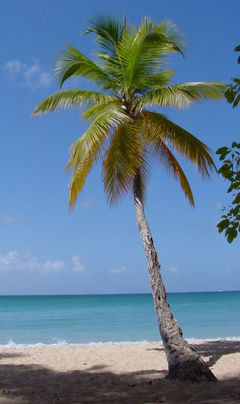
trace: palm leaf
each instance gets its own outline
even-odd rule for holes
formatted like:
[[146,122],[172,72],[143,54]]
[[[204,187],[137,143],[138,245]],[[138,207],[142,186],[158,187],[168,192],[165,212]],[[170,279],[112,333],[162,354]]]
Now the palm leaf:
[[121,108],[122,110],[122,102],[120,99],[116,98],[115,98],[112,100],[109,96],[109,99],[103,101],[95,104],[89,107],[85,111],[82,115],[86,120],[91,120],[96,118],[97,116],[106,111],[106,112],[111,110],[114,111],[116,107],[117,109]]
[[189,183],[185,174],[183,170],[177,160],[174,156],[173,154],[162,140],[158,139],[154,142],[154,151],[153,149],[154,154],[159,160],[161,164],[163,164],[164,168],[167,170],[168,174],[173,175],[174,178],[179,180],[180,185],[182,189],[190,203],[190,204],[194,206],[194,200],[192,192]]
[[115,84],[115,90],[121,92],[123,88],[123,83],[125,80],[124,71],[121,56],[119,52],[119,43],[121,42],[123,35],[126,30],[126,21],[125,17],[122,24],[117,19],[107,17],[103,18],[99,18],[90,23],[88,28],[85,33],[90,33],[92,32],[96,34],[96,41],[100,47],[100,51],[97,52],[96,55],[99,61],[99,65],[102,67],[103,71],[107,72]]
[[148,91],[149,93],[149,89],[153,89],[162,88],[163,86],[167,86],[171,80],[174,73],[174,72],[175,71],[171,70],[170,71],[166,71],[154,74],[150,74],[148,76],[147,74],[140,76],[137,83],[138,87],[136,91],[137,92],[142,93],[142,94]]
[[133,123],[129,123],[120,125],[119,126],[112,136],[110,144],[105,154],[104,159],[102,173],[104,184],[104,186],[107,198],[111,204],[117,201],[130,187],[139,169],[141,169],[146,175],[147,168],[144,156],[144,144],[142,138],[139,136]]
[[145,18],[139,28],[132,27],[124,32],[122,39],[119,43],[119,53],[124,67],[125,75],[125,84],[128,88],[140,88],[139,80],[144,76],[147,76],[159,73],[161,68],[161,63],[170,51],[180,51],[180,47],[176,45],[177,39],[177,33],[175,33],[175,38],[171,37],[168,23],[165,22],[160,25],[154,24],[149,18]]
[[116,129],[122,121],[128,121],[129,118],[119,110],[113,111],[106,111],[99,115],[92,123],[84,134],[80,138],[75,141],[71,147],[71,155],[66,168],[74,171],[70,184],[69,191],[69,203],[70,209],[72,209],[76,201],[78,195],[81,191],[85,182],[86,178],[92,167],[92,166],[102,155],[104,148],[105,141],[111,131]]
[[64,108],[63,109],[74,107],[79,109],[83,104],[90,105],[97,103],[112,103],[117,101],[118,99],[115,97],[92,91],[77,89],[70,89],[68,90],[63,90],[56,93],[48,97],[44,100],[39,103],[35,109],[32,115],[35,116],[39,114],[43,114]]
[[138,99],[137,103],[139,108],[143,108],[147,106],[159,105],[163,107],[170,106],[170,107],[183,108],[203,99],[220,100],[224,99],[224,94],[226,90],[226,86],[225,83],[219,82],[192,82],[170,86],[166,86],[158,89],[155,89],[145,94]]
[[121,24],[116,18],[112,17],[99,17],[89,23],[88,27],[84,34],[92,33],[96,33],[96,41],[104,52],[113,57],[116,53],[116,49],[118,44],[121,39],[123,31],[126,26],[126,21]]
[[111,77],[92,61],[71,45],[68,45],[67,51],[63,52],[62,56],[57,59],[55,66],[55,71],[56,75],[60,81],[61,87],[67,79],[71,77],[82,77],[87,79],[96,83],[105,89],[114,89],[115,84]]
[[178,31],[176,24],[175,24],[171,21],[165,19],[162,23],[157,25],[156,34],[159,35],[159,39],[157,38],[158,41],[161,40],[162,46],[165,47],[167,53],[170,51],[174,51],[179,52],[184,57],[183,50],[185,46],[185,40],[183,34]]
[[69,185],[69,205],[70,211],[74,206],[76,202],[77,198],[83,187],[87,176],[89,173],[91,169],[93,164],[93,160],[92,155],[88,154],[76,166]]
[[166,118],[164,115],[147,111],[142,112],[142,123],[139,119],[139,125],[141,125],[144,131],[145,139],[151,144],[155,145],[156,142],[160,141],[171,145],[173,149],[191,161],[198,168],[199,172],[203,175],[209,176],[209,171],[215,168],[214,163],[209,153],[210,151],[206,145],[190,133]]

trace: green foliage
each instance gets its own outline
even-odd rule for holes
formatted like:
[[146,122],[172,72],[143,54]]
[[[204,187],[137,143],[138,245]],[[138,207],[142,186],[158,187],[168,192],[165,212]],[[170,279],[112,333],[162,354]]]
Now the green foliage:
[[228,242],[231,243],[237,236],[240,232],[240,143],[233,142],[231,148],[226,147],[222,147],[218,149],[216,153],[219,154],[219,159],[224,162],[219,170],[219,172],[225,179],[229,181],[230,185],[227,191],[228,193],[232,193],[233,197],[234,198],[230,207],[224,209],[224,214],[222,217],[223,220],[220,221],[217,226],[220,233],[224,231]]
[[70,44],[56,62],[55,71],[61,87],[71,77],[89,80],[99,91],[89,91],[80,89],[62,90],[40,102],[34,110],[33,116],[71,107],[82,109],[82,117],[89,122],[89,129],[71,146],[71,154],[67,168],[73,171],[70,187],[69,204],[73,207],[79,194],[92,167],[100,158],[103,162],[102,175],[107,198],[112,204],[126,192],[133,190],[134,179],[138,178],[143,196],[146,188],[150,166],[153,158],[157,159],[178,181],[190,203],[194,204],[193,196],[187,179],[174,154],[175,152],[190,160],[198,169],[202,175],[209,175],[210,170],[215,167],[209,153],[208,147],[191,134],[165,117],[162,113],[148,111],[146,107],[169,107],[182,108],[204,99],[220,100],[224,98],[225,84],[218,82],[194,82],[170,85],[174,71],[166,69],[166,62],[172,51],[183,55],[183,38],[174,24],[166,20],[159,24],[154,23],[150,18],[145,18],[138,28],[126,23],[126,18],[121,22],[113,18],[105,18],[92,21],[84,34],[94,34],[97,47],[94,60],[89,59]]
[[63,90],[56,93],[48,97],[44,100],[40,102],[35,109],[32,115],[35,116],[39,114],[43,114],[57,110],[61,109],[74,108],[78,108],[78,109],[82,106],[88,107],[94,105],[104,105],[114,103],[120,104],[119,99],[115,97],[92,91],[77,89],[72,89],[68,90]]
[[131,189],[133,178],[135,178],[140,170],[142,174],[142,181],[146,182],[148,169],[145,157],[145,143],[143,138],[139,134],[138,128],[133,121],[131,122],[122,123],[113,134],[110,145],[105,155],[102,174],[107,198],[111,204],[118,199],[125,192]]
[[222,100],[223,83],[212,82],[196,82],[192,83],[190,82],[188,83],[180,84],[171,86],[163,85],[161,87],[147,93],[141,97],[139,97],[138,104],[141,108],[148,106],[157,105],[164,107],[168,106],[173,107],[180,109],[187,107],[194,103],[203,99]]
[[76,141],[75,141],[71,147],[71,155],[66,169],[74,170],[73,176],[70,185],[70,193],[69,204],[70,208],[73,208],[78,195],[81,191],[84,185],[86,178],[95,162],[103,157],[104,144],[108,136],[109,130],[116,130],[122,122],[129,122],[129,117],[119,108],[111,109],[109,108],[97,116],[90,125],[87,131]]
[[[233,141],[231,149],[225,146],[218,149],[216,153],[219,155],[219,160],[223,162],[222,166],[220,167],[219,172],[224,178],[230,182],[230,185],[227,191],[228,193],[232,193],[234,200],[233,198],[232,204],[228,208],[224,207],[224,214],[221,221],[219,222],[217,226],[220,233],[224,231],[228,242],[230,243],[237,237],[240,230],[240,143],[234,142]],[[236,107],[240,101],[240,78],[235,78],[231,80],[235,84],[231,84],[225,94],[227,101],[232,104],[232,107]],[[233,50],[240,51],[240,44]],[[238,62],[240,65],[240,55],[238,58]]]
[[[225,94],[225,96],[228,102],[234,107],[235,107],[239,104],[240,100],[240,78],[233,78],[232,81],[232,83],[227,90]],[[233,50],[237,51],[240,51],[240,45],[239,45]],[[240,65],[240,55],[238,58],[238,62]]]

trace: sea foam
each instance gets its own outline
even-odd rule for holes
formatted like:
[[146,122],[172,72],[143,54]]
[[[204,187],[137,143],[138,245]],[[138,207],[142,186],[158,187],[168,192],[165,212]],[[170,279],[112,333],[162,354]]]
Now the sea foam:
[[[162,340],[156,341],[149,341],[145,340],[139,341],[94,341],[86,343],[73,343],[62,340],[57,338],[53,338],[52,342],[48,343],[39,342],[37,343],[28,343],[30,344],[22,343],[16,343],[12,338],[5,344],[0,344],[0,348],[5,349],[29,348],[50,347],[76,346],[95,346],[118,345],[126,345],[149,344],[162,344]],[[200,344],[210,342],[223,341],[240,342],[240,336],[236,336],[234,337],[226,337],[222,338],[222,337],[212,339],[210,338],[205,339],[189,338],[185,339],[191,344]]]

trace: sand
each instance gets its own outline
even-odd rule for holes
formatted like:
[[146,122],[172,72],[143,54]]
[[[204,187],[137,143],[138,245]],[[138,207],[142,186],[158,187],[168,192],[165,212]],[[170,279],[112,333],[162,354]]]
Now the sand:
[[157,343],[145,344],[124,344],[81,346],[51,346],[28,348],[0,348],[0,404],[35,403],[45,404],[104,403],[114,404],[123,403],[136,404],[185,403],[199,404],[240,403],[240,341],[226,341],[222,340],[205,342],[200,344],[194,345],[211,368],[219,381],[212,383],[186,383],[166,380],[167,364],[164,351],[162,345]]

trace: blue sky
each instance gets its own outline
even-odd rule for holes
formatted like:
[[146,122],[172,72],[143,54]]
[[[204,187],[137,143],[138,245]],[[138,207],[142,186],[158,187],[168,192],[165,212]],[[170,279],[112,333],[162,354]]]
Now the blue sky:
[[[36,103],[60,88],[52,72],[55,59],[66,43],[70,43],[89,56],[94,52],[93,36],[81,36],[89,20],[100,14],[115,15],[121,17],[125,14],[131,23],[138,24],[146,14],[159,23],[166,18],[175,22],[186,39],[185,59],[179,56],[172,57],[171,66],[176,72],[173,82],[198,81],[230,81],[230,77],[239,76],[239,67],[234,47],[239,44],[239,26],[240,4],[238,0],[220,1],[161,0],[112,2],[108,0],[97,1],[57,0],[41,1],[23,0],[1,1],[0,27],[2,42],[0,67],[1,103],[0,133],[1,137],[0,162],[0,188],[1,192],[0,215],[0,294],[115,293],[149,292],[150,288],[145,257],[136,225],[134,208],[131,196],[127,196],[114,208],[108,206],[104,195],[99,165],[93,169],[73,212],[68,212],[68,184],[70,177],[63,171],[69,156],[69,146],[86,128],[77,111],[64,111],[32,119],[31,115]],[[230,246],[215,228],[221,214],[221,207],[230,201],[226,193],[227,184],[214,173],[210,181],[200,178],[195,168],[183,161],[183,165],[194,193],[196,208],[191,207],[177,184],[157,164],[153,166],[146,204],[146,214],[151,227],[162,266],[163,277],[168,291],[173,292],[189,291],[240,290],[239,239]],[[227,103],[203,102],[184,111],[166,110],[168,117],[201,139],[212,149],[214,158],[218,166],[218,160],[214,154],[217,148],[239,138],[240,114]],[[70,83],[72,87],[88,87],[86,82],[74,80]]]

